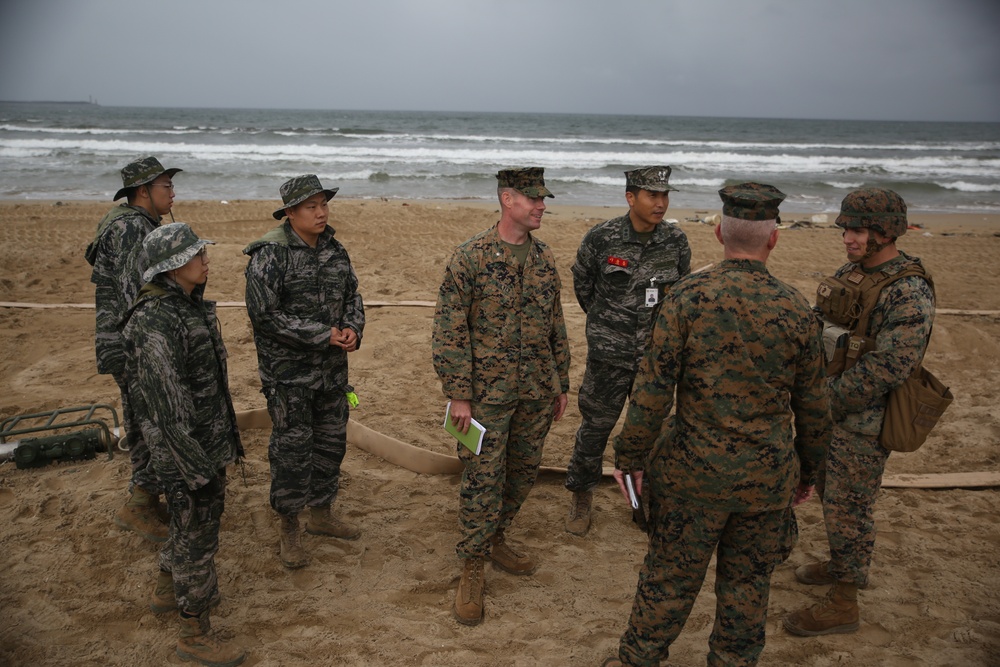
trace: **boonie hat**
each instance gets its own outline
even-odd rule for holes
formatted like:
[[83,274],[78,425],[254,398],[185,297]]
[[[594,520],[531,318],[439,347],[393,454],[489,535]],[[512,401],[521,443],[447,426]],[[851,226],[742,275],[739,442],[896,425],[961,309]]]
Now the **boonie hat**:
[[156,275],[185,266],[203,247],[216,242],[204,239],[199,239],[188,224],[181,222],[175,222],[157,227],[144,238],[143,244],[150,266],[143,274],[143,282],[150,282]]
[[285,209],[296,205],[320,192],[325,193],[327,202],[334,197],[340,188],[324,189],[316,175],[309,174],[294,177],[283,183],[280,189],[283,205],[272,214],[275,219],[282,220],[285,216]]
[[529,167],[527,168],[514,168],[500,170],[496,176],[500,187],[512,188],[525,195],[532,198],[539,197],[555,197],[545,186],[543,177],[544,169],[540,167]]
[[779,220],[779,204],[785,199],[786,195],[772,185],[750,182],[724,187],[718,191],[723,203],[723,214],[728,217],[752,221]]
[[123,187],[117,191],[113,199],[113,202],[127,195],[129,190],[151,182],[164,173],[170,176],[183,170],[178,168],[165,169],[156,157],[150,156],[129,163],[121,169]]
[[856,190],[848,194],[842,201],[841,212],[834,223],[841,228],[872,228],[887,237],[898,238],[907,232],[907,207],[900,195],[889,189],[870,187]]
[[672,171],[671,166],[647,166],[624,172],[626,177],[626,187],[636,187],[653,192],[662,192],[675,191],[677,189],[667,184]]

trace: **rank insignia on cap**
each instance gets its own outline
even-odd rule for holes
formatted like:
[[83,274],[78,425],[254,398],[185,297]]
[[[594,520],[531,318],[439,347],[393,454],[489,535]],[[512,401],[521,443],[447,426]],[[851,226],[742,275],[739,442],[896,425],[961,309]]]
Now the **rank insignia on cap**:
[[622,268],[628,267],[629,263],[628,260],[612,256],[609,256],[607,262],[607,263],[615,266],[624,267]]

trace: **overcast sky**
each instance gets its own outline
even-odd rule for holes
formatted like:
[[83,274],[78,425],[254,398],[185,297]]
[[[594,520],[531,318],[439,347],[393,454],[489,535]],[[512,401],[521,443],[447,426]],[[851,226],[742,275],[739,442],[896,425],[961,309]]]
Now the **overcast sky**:
[[558,112],[859,119],[1000,121],[1000,0],[161,0],[0,0],[0,100],[39,101],[96,99],[101,105],[339,109]]

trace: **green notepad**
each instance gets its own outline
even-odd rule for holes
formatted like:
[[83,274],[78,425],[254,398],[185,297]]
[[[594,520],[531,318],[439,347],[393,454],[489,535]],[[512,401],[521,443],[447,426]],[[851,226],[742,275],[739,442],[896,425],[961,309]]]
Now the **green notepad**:
[[477,456],[480,453],[484,435],[486,431],[485,427],[474,419],[472,419],[468,432],[464,434],[453,425],[450,413],[451,402],[449,401],[447,405],[443,426],[446,431],[454,437],[464,446]]

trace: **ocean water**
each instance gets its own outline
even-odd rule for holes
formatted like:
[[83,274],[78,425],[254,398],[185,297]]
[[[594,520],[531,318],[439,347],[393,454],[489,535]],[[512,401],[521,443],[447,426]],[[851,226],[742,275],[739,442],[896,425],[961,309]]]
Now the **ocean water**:
[[38,103],[0,103],[0,199],[108,200],[120,186],[119,168],[134,158],[155,154],[165,166],[185,169],[175,178],[178,199],[278,199],[279,184],[293,175],[316,172],[327,187],[340,186],[340,196],[356,198],[494,200],[497,169],[513,166],[544,166],[547,184],[560,204],[624,206],[624,171],[641,165],[666,164],[673,166],[671,204],[679,208],[718,209],[718,188],[751,179],[774,184],[789,196],[784,208],[790,211],[836,211],[845,193],[862,186],[890,187],[903,195],[911,211],[1000,213],[1000,123],[886,122],[548,114],[338,111],[105,107],[94,104]]

